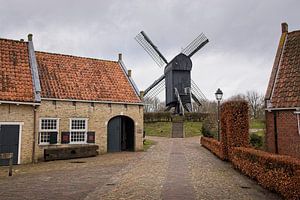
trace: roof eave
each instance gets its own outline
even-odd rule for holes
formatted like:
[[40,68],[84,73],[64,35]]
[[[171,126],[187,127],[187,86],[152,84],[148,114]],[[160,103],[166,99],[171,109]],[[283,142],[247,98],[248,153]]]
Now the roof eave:
[[6,101],[0,100],[0,104],[9,104],[24,105],[28,105],[37,106],[42,104],[39,102],[29,102],[15,101]]
[[42,100],[58,101],[76,102],[90,103],[94,103],[111,104],[120,104],[125,105],[123,104],[130,105],[139,105],[143,106],[145,104],[142,102],[123,102],[111,101],[107,101],[91,100],[86,100],[72,99],[68,99],[52,98],[43,98],[42,96],[41,100],[44,101]]
[[293,110],[300,111],[300,107],[277,107],[279,108],[273,107],[269,107],[271,108],[267,108],[264,110],[271,112],[271,111],[282,110]]
[[275,58],[273,65],[271,74],[268,85],[265,97],[265,100],[270,100],[274,91],[275,84],[276,80],[276,76],[278,72],[280,66],[280,62],[284,48],[286,42],[287,34],[288,34],[287,32],[283,32],[281,35],[278,46]]

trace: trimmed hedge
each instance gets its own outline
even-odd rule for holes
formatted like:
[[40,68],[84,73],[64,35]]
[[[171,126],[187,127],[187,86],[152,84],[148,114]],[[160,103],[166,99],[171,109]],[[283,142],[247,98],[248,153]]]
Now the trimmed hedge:
[[222,160],[226,160],[226,158],[223,151],[224,148],[222,143],[213,138],[203,137],[203,135],[200,139],[200,141],[201,145],[208,149],[209,150]]
[[229,101],[222,104],[221,109],[221,142],[211,138],[201,137],[201,144],[218,156],[222,160],[227,159],[232,163],[234,167],[258,182],[261,185],[269,190],[277,192],[287,199],[300,199],[300,159],[282,155],[278,155],[251,148],[249,148],[249,129],[248,106],[247,102],[241,101]]
[[262,186],[270,190],[275,191],[280,194],[287,199],[300,199],[300,160],[292,157],[274,154],[250,148],[241,147],[232,148],[231,161],[234,167],[258,182]]
[[[172,114],[169,112],[150,112],[148,113],[144,113],[144,122],[171,122],[172,120]],[[201,121],[205,118],[211,114],[205,113],[185,113],[185,117],[184,115],[185,121],[189,121],[196,122]]]
[[226,102],[221,105],[221,142],[225,145],[224,152],[225,155],[229,160],[232,153],[232,147],[249,147],[249,128],[248,103],[243,100],[232,100]]

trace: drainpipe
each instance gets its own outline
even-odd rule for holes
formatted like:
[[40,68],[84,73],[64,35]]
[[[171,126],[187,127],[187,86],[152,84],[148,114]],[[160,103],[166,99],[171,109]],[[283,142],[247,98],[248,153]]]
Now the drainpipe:
[[274,121],[274,133],[275,147],[275,153],[278,154],[278,137],[277,122],[277,112],[275,111],[273,111]]
[[36,124],[37,126],[36,120],[37,116],[36,118],[37,110],[37,106],[35,106],[33,107],[34,117],[33,126],[34,128],[33,133],[33,137],[32,146],[33,144],[32,149],[32,163],[35,163],[35,154],[36,144],[35,146],[36,142],[36,131],[37,129]]

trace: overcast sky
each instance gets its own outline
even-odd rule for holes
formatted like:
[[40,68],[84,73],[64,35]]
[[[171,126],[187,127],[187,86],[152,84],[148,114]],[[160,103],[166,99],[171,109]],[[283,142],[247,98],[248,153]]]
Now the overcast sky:
[[196,54],[192,58],[193,65],[192,74],[193,79],[208,99],[213,100],[215,91],[219,87],[223,90],[225,98],[251,90],[264,94],[266,89],[281,31],[281,23],[286,21],[289,25],[289,31],[300,29],[300,0],[195,0],[191,1],[175,0],[127,1],[123,0],[105,1],[95,0],[91,1],[59,0],[44,1],[38,0],[0,0],[0,37],[12,39],[27,39],[27,33],[33,33],[34,46],[36,50],[113,60],[117,60],[119,52],[123,54],[123,59],[128,69],[133,69],[133,77],[140,90],[144,90],[156,79],[160,76],[163,72],[133,38],[143,29],[168,60],[170,60],[175,56],[190,42],[202,32],[209,38],[210,42]]

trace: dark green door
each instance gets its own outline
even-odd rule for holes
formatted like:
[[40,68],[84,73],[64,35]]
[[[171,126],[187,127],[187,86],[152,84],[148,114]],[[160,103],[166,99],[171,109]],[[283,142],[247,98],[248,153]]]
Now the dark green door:
[[134,151],[134,122],[131,118],[124,116],[117,116],[110,120],[108,124],[107,147],[108,147],[107,151],[109,152],[130,151]]
[[111,119],[108,124],[108,136],[107,134],[108,140],[107,139],[108,144],[108,152],[117,152],[121,151],[121,121],[121,117],[116,117],[112,119]]
[[[20,129],[19,125],[0,125],[0,153],[13,153],[13,164],[18,164],[18,159],[19,141],[19,129]],[[8,165],[8,160],[0,160],[0,165]]]

